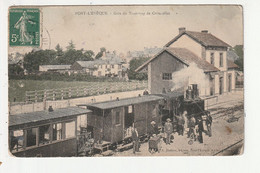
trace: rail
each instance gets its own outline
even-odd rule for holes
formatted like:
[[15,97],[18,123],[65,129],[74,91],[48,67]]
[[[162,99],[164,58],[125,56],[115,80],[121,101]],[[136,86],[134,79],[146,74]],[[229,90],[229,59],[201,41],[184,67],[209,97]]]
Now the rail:
[[233,144],[225,148],[214,154],[212,155],[215,156],[216,156],[222,153],[223,153],[228,150],[232,148],[233,147],[234,147],[239,144],[243,142],[244,139],[242,139]]

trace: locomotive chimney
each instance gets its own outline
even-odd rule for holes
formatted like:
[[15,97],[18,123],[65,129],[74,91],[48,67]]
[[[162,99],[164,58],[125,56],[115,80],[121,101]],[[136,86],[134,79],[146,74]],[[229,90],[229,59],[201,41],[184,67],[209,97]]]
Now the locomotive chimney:
[[198,99],[199,95],[197,84],[193,84],[189,85],[187,90],[186,91],[186,99],[190,100],[193,99]]
[[208,30],[203,30],[200,32],[204,33],[208,33]]

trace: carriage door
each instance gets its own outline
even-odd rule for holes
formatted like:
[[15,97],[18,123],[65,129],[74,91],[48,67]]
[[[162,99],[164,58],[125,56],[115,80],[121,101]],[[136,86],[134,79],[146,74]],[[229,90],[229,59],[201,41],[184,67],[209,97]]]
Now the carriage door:
[[223,77],[220,77],[219,80],[219,94],[221,95],[223,92]]
[[[132,125],[134,121],[134,116],[133,105],[128,105],[130,106],[126,106],[124,107],[125,111],[124,127],[125,129],[124,128],[125,132],[126,132],[125,136],[129,136],[130,135],[130,130],[128,130],[131,125],[132,127]],[[128,133],[129,131],[129,134],[126,134]]]

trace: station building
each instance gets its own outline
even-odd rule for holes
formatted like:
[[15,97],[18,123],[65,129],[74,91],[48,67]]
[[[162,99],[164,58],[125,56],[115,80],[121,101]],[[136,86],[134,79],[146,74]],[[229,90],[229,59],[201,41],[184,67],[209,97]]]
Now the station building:
[[[239,67],[227,58],[227,53],[231,46],[215,36],[210,33],[206,30],[200,32],[188,31],[184,28],[179,28],[179,34],[174,38],[167,43],[161,51],[149,60],[139,67],[136,71],[139,72],[148,72],[148,87],[149,93],[154,94],[161,93],[166,91],[170,91],[174,87],[172,82],[174,73],[179,71],[186,67],[188,67],[192,64],[195,63],[199,69],[203,70],[206,76],[205,80],[209,80],[209,85],[206,87],[200,87],[202,86],[200,82],[205,82],[201,80],[198,84],[198,88],[201,96],[219,95],[230,92],[235,90],[236,69]],[[184,86],[185,89],[188,86]]]

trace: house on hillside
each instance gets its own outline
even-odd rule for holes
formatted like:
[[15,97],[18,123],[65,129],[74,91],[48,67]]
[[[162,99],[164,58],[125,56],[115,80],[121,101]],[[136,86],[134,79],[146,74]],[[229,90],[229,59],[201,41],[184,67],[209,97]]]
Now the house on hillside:
[[85,73],[94,76],[101,77],[99,76],[118,77],[123,77],[124,74],[122,66],[123,63],[122,60],[115,58],[100,58],[100,59],[92,61],[76,61],[71,67],[71,71],[75,73]]
[[[226,43],[213,35],[204,30],[200,32],[188,31],[184,28],[179,28],[179,34],[174,38],[168,42],[162,50],[148,61],[141,66],[135,71],[140,72],[148,72],[148,86],[149,92],[153,94],[171,90],[174,88],[173,78],[173,74],[185,68],[190,66],[192,64],[196,64],[196,66],[204,72],[205,76],[205,80],[207,80],[209,84],[202,87],[201,83],[206,81],[197,81],[198,86],[201,96],[218,95],[229,92],[233,91],[235,88],[235,71],[238,67],[231,61],[227,60],[227,51],[231,46]],[[184,90],[188,86],[183,86]],[[187,83],[188,85],[192,83]]]
[[74,73],[85,73],[91,75],[93,75],[93,71],[95,71],[94,62],[92,61],[76,61],[76,62],[72,64],[71,68],[71,72]]
[[71,65],[39,65],[39,71],[42,72],[57,72],[62,73],[69,72],[69,71],[71,67]]

